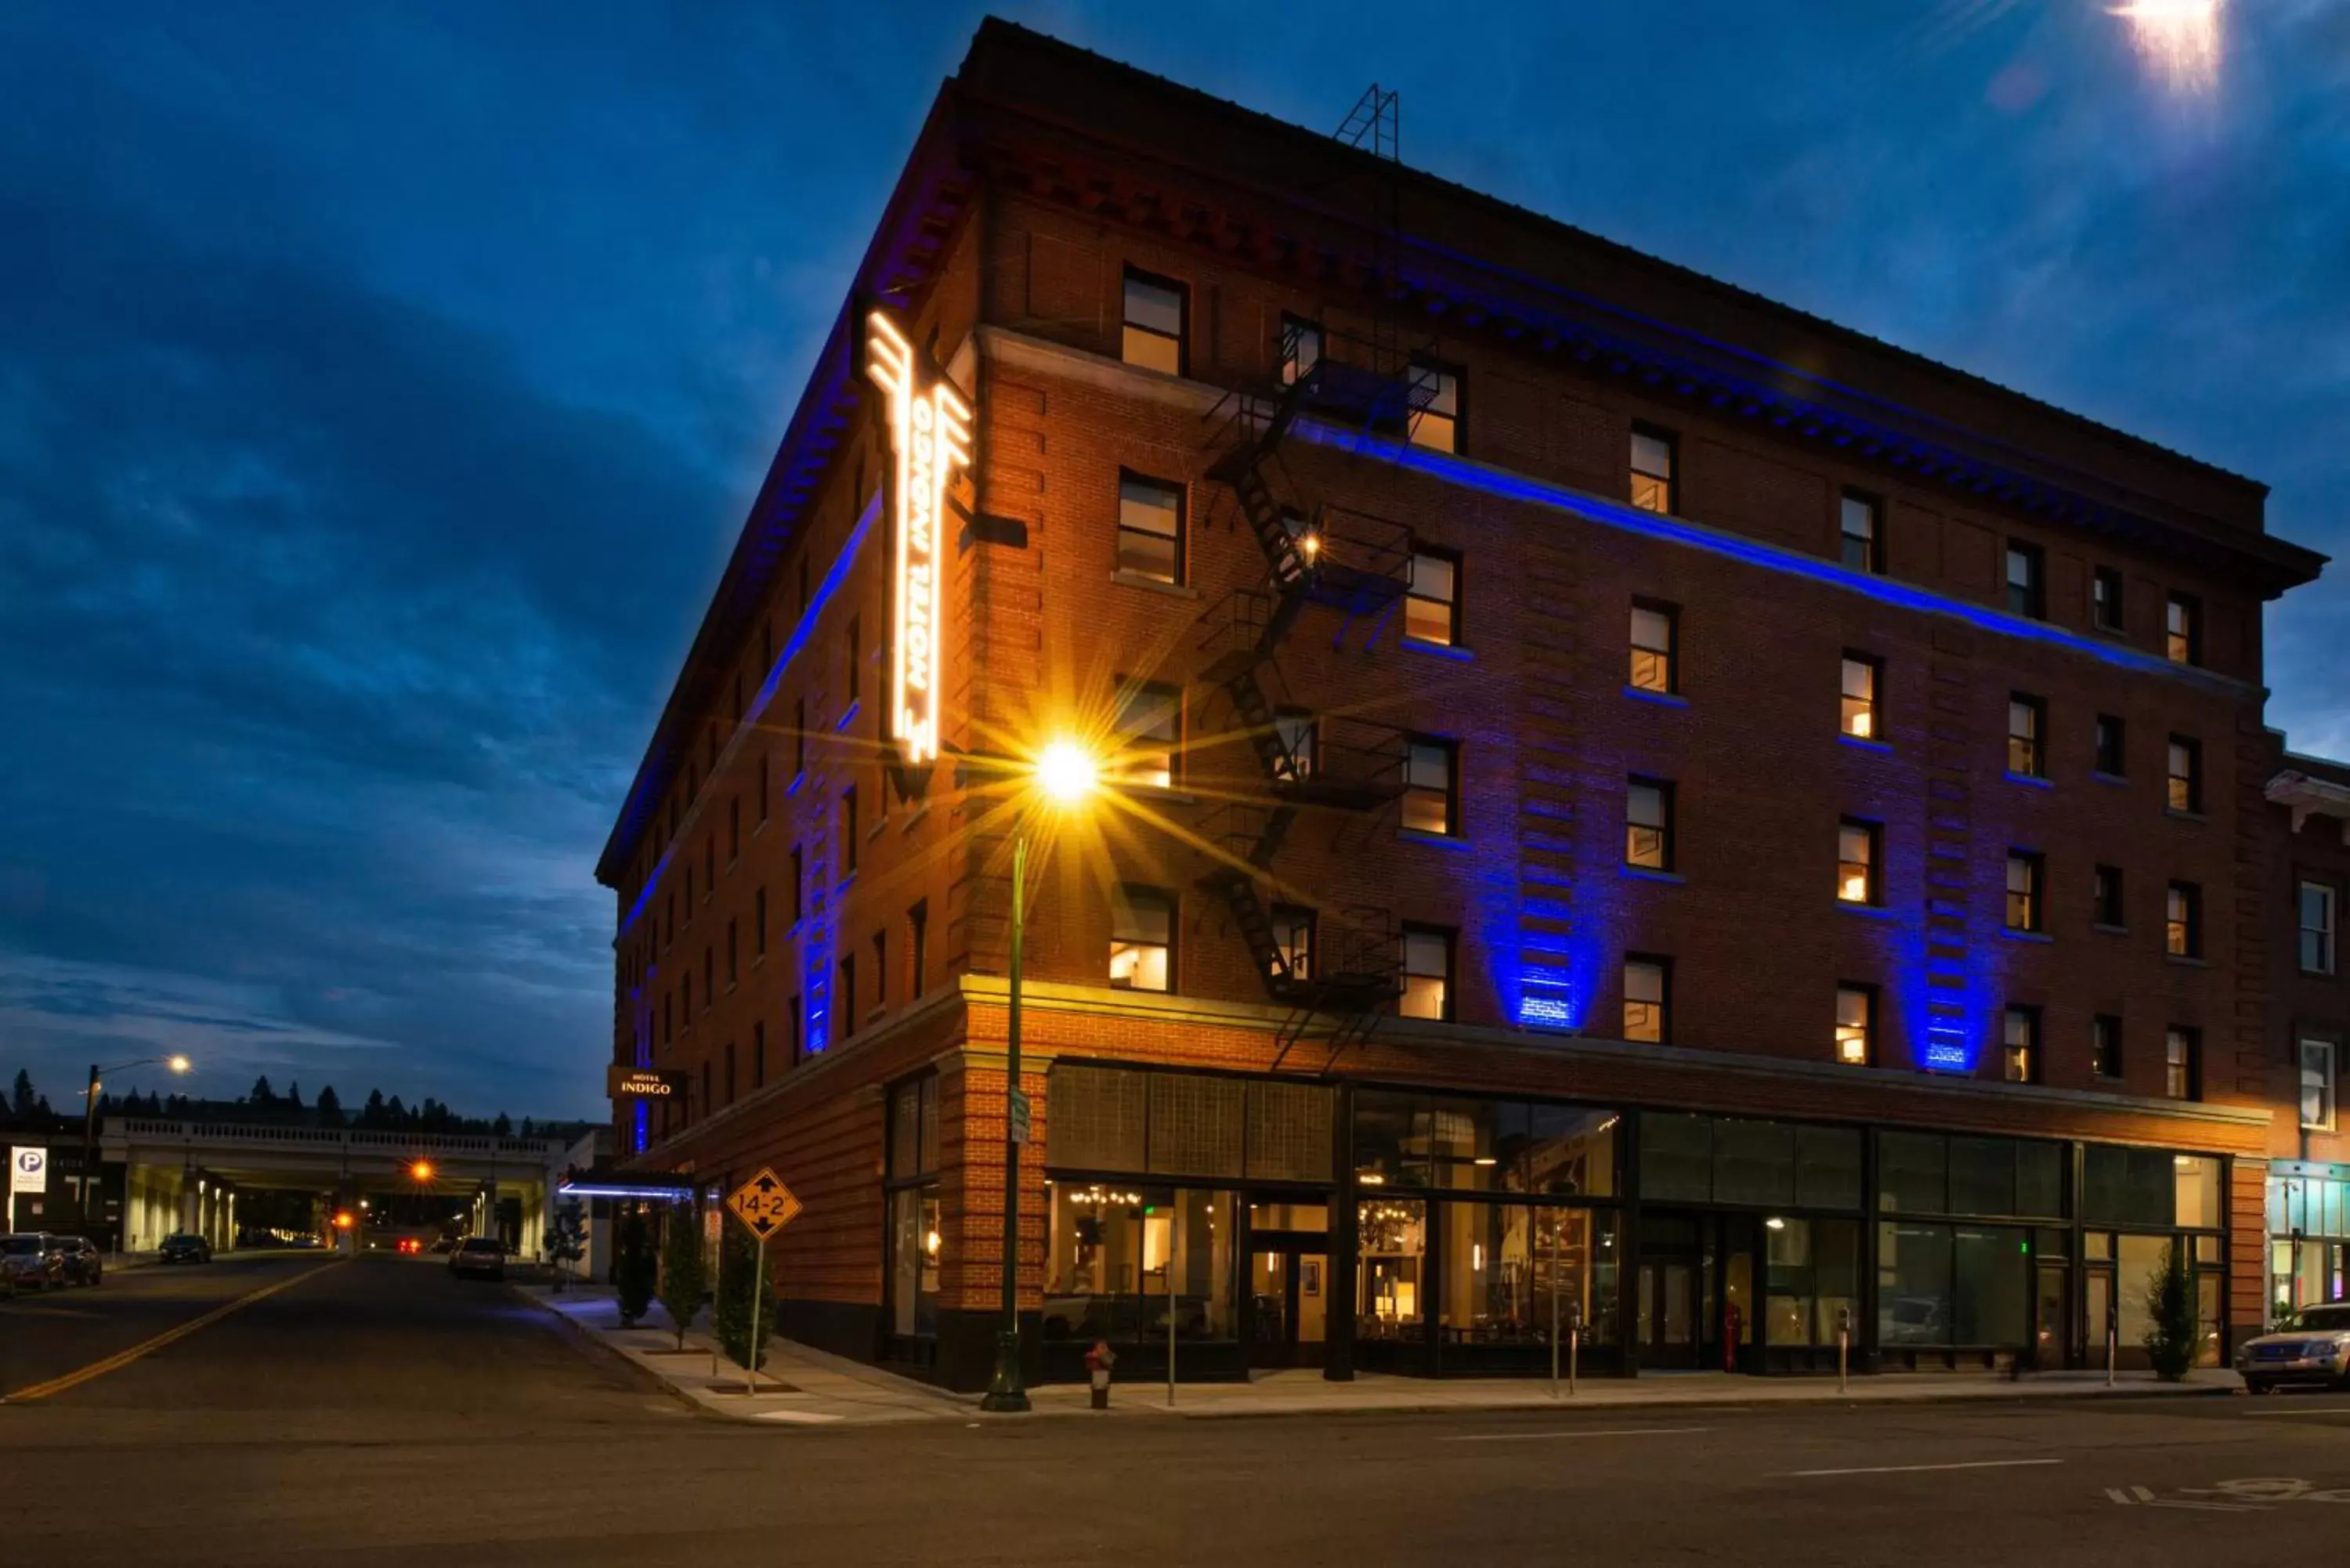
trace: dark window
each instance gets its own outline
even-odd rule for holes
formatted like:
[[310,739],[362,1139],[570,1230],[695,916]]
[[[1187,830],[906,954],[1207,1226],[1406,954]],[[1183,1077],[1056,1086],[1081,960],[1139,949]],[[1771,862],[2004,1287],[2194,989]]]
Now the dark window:
[[1630,612],[1628,684],[1637,691],[1670,695],[1678,691],[1678,609],[1660,602],[1635,600]]
[[1116,569],[1122,573],[1169,584],[1180,583],[1183,572],[1186,526],[1186,492],[1181,484],[1123,472],[1120,478]]
[[1403,928],[1401,939],[1404,987],[1399,1009],[1402,1016],[1448,1022],[1454,1016],[1454,932],[1447,928],[1409,925]]
[[1856,570],[1877,574],[1883,570],[1880,537],[1880,504],[1876,498],[1848,490],[1841,497],[1840,511],[1841,557],[1844,565]]
[[1400,821],[1406,830],[1450,836],[1458,831],[1458,745],[1451,741],[1416,736],[1408,742]]
[[802,1059],[805,1025],[802,998],[795,993],[787,1001],[785,1017],[789,1031],[789,1061],[795,1066]]
[[1458,641],[1460,628],[1460,556],[1452,552],[1422,547],[1414,551],[1410,563],[1410,580],[1406,600],[1405,635],[1422,642],[1450,646]]
[[2166,802],[2169,811],[2199,815],[2202,809],[2201,754],[2199,742],[2190,738],[2174,734],[2169,738],[2167,753]]
[[2199,600],[2189,595],[2174,593],[2168,597],[2166,608],[2166,656],[2171,662],[2199,667],[2203,661],[2202,618]]
[[2005,576],[2008,608],[2016,614],[2037,619],[2045,619],[2044,558],[2040,546],[2011,539],[2005,552]]
[[757,1021],[753,1023],[752,1043],[752,1085],[754,1090],[764,1085],[766,1074],[766,1032],[764,1021]]
[[727,978],[730,989],[739,984],[740,971],[739,958],[738,922],[733,919],[729,919],[726,929]]
[[2093,922],[2097,926],[2117,929],[2126,926],[2124,893],[2124,874],[2120,867],[2101,864],[2095,867],[2093,873]]
[[1674,786],[1669,782],[1635,776],[1627,783],[1625,862],[1630,866],[1668,872],[1673,866]]
[[1160,888],[1122,884],[1113,892],[1111,936],[1108,957],[1108,979],[1112,988],[1163,992],[1170,991],[1175,968],[1172,949],[1175,922],[1175,901],[1171,894]]
[[1184,375],[1188,289],[1182,283],[1128,268],[1124,277],[1122,358],[1125,362],[1175,376]]
[[714,1002],[715,990],[714,978],[715,968],[713,949],[706,945],[702,968],[703,1002],[702,1011],[708,1012]]
[[845,630],[846,650],[846,706],[853,708],[860,701],[861,694],[862,649],[861,645],[861,621],[858,616],[853,615],[848,618]]
[[1877,994],[1876,987],[1854,982],[1839,983],[1835,996],[1835,1060],[1848,1065],[1869,1065],[1875,1062],[1876,1022]]
[[1839,825],[1837,846],[1838,858],[1836,897],[1840,902],[1863,905],[1880,904],[1881,825],[1855,818],[1844,818]]
[[2005,916],[2007,929],[2022,932],[2037,932],[2043,929],[2044,914],[2043,897],[2044,858],[2040,853],[2011,848],[2007,858]]
[[2118,569],[2100,566],[2095,569],[2092,581],[2093,624],[2100,630],[2117,632],[2125,630],[2126,624],[2124,576]]
[[1119,748],[1116,774],[1123,784],[1168,788],[1174,784],[1181,734],[1181,689],[1169,684],[1121,680],[1116,730]]
[[927,900],[914,904],[908,913],[908,978],[910,997],[918,998],[925,992],[927,981]]
[[2201,1098],[2200,1063],[2200,1031],[2189,1027],[2172,1025],[2166,1032],[2165,1064],[2165,1095],[2175,1099],[2194,1100]]
[[2122,1034],[2122,1019],[2112,1014],[2096,1014],[2091,1020],[2091,1055],[2093,1074],[2099,1078],[2118,1079],[2123,1075]]
[[2166,895],[2166,952],[2171,956],[2198,960],[2202,956],[2201,900],[2199,885],[2175,881],[2168,885]]
[[1882,676],[1882,663],[1871,656],[1846,650],[1842,659],[1840,682],[1840,729],[1845,735],[1864,740],[1880,740],[1879,692]]
[[742,827],[741,823],[741,803],[739,796],[730,798],[728,810],[730,851],[729,856],[730,867],[739,860],[741,850]]
[[2036,1007],[2008,1006],[2003,1018],[2002,1075],[2006,1081],[2019,1083],[2038,1083],[2040,1075],[2040,1044],[2041,1012]]
[[874,1004],[877,1012],[888,1005],[889,968],[888,955],[888,932],[884,929],[876,931],[871,939],[873,976],[875,983]]
[[1446,452],[1458,452],[1461,449],[1461,392],[1462,374],[1459,368],[1415,358],[1411,368],[1412,388],[1406,435],[1411,444]]
[[1629,435],[1630,505],[1657,514],[1672,514],[1676,509],[1677,436],[1659,427],[1635,424]]
[[843,791],[840,805],[840,822],[841,842],[839,857],[842,877],[852,875],[858,870],[859,842],[858,793],[857,786],[852,784]]
[[764,826],[770,818],[771,777],[766,756],[763,751],[756,759],[758,771],[757,797],[757,822]]
[[806,704],[804,698],[795,700],[793,737],[794,775],[795,780],[806,773],[807,742],[807,720]]
[[730,1041],[723,1047],[723,1078],[724,1104],[732,1105],[737,1095],[736,1051],[734,1043]]
[[2046,707],[2043,699],[2021,692],[2012,693],[2008,706],[2007,772],[2015,775],[2038,778],[2046,776],[2045,734],[2046,731]]
[[805,917],[805,867],[804,851],[800,846],[795,845],[790,852],[791,888],[791,922],[795,928]]
[[2334,973],[2336,966],[2335,951],[2336,893],[2333,884],[2303,879],[2297,888],[2297,966],[2303,973],[2327,975]]
[[2120,778],[2126,776],[2126,727],[2124,720],[2115,715],[2098,714],[2095,725],[2095,767],[2096,772],[2108,777]]
[[1668,959],[1653,955],[1627,954],[1623,966],[1623,1038],[1628,1041],[1662,1044],[1669,1040],[1671,961]]
[[836,1002],[836,1011],[838,1025],[836,1038],[844,1040],[855,1033],[857,1027],[856,960],[853,954],[839,959]]

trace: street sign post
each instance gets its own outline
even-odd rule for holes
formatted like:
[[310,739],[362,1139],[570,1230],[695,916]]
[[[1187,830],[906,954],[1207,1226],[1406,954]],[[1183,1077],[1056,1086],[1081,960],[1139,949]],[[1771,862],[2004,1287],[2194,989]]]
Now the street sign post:
[[734,1190],[726,1199],[727,1208],[752,1231],[757,1244],[752,1285],[752,1316],[746,1360],[745,1396],[754,1395],[759,1355],[760,1312],[766,1282],[764,1252],[768,1240],[804,1210],[801,1203],[782,1180],[764,1167],[757,1174]]
[[1010,1091],[1008,1106],[1010,1140],[1016,1145],[1025,1146],[1031,1142],[1031,1097],[1022,1089],[1015,1085]]

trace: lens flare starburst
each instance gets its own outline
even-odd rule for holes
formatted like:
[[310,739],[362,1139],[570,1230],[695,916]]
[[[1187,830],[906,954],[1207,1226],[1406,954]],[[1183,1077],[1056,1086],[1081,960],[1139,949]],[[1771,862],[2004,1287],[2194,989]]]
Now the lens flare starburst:
[[2110,14],[2126,22],[2134,43],[2151,71],[2172,91],[2200,94],[2216,88],[2221,63],[2223,0],[2130,0],[2109,8]]

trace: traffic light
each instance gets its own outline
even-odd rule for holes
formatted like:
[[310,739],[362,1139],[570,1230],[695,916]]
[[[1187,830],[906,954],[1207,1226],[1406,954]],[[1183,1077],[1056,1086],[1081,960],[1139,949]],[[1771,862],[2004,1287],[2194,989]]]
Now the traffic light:
[[333,1223],[337,1229],[346,1231],[352,1229],[355,1223],[355,1216],[348,1210],[341,1210],[335,1214]]

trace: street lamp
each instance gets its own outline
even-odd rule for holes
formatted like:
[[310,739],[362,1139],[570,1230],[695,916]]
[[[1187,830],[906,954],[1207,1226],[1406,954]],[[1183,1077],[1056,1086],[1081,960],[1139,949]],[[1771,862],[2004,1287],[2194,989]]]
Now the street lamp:
[[[1026,1098],[1020,1086],[1022,999],[1028,816],[1024,811],[1014,836],[1009,946],[1006,1064],[1007,1079],[1001,1324],[993,1378],[980,1407],[990,1412],[1016,1412],[1030,1409],[1020,1361],[1018,1303],[1019,1176],[1020,1147],[1025,1128]],[[1065,738],[1051,741],[1035,758],[1027,779],[1042,806],[1065,810],[1077,807],[1099,787],[1101,769],[1095,756],[1077,742]]]
[[102,1068],[97,1063],[90,1064],[86,1094],[85,1129],[82,1150],[78,1208],[81,1226],[86,1232],[91,1228],[89,1196],[94,1175],[94,1144],[95,1113],[104,1074],[160,1063],[174,1075],[184,1075],[192,1070],[192,1062],[186,1055],[175,1053],[165,1056],[143,1058]]

